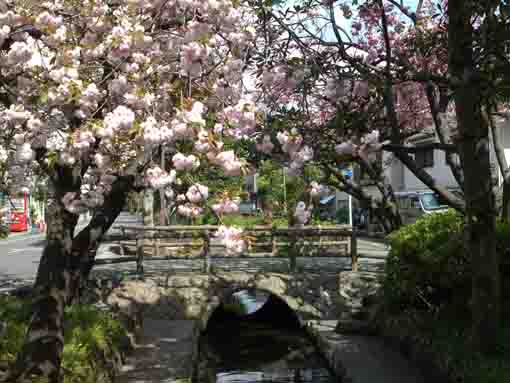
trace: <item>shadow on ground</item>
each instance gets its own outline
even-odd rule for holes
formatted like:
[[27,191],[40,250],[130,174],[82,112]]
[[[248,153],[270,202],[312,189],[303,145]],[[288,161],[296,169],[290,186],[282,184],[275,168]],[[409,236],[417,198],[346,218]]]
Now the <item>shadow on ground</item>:
[[9,293],[13,293],[11,292],[18,291],[21,295],[25,291],[31,290],[32,287],[35,280],[35,278],[23,277],[16,276],[9,274],[0,272],[0,294]]

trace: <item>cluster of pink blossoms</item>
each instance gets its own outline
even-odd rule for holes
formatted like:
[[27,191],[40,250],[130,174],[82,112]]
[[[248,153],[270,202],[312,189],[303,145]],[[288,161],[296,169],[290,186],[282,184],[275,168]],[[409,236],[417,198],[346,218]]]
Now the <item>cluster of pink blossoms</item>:
[[291,101],[296,88],[303,82],[307,74],[306,70],[298,69],[293,69],[289,66],[283,65],[279,65],[264,71],[262,77],[261,82],[267,93],[273,101],[276,101],[285,103]]
[[291,160],[290,167],[291,172],[295,174],[299,174],[305,163],[312,160],[314,154],[312,148],[306,145],[303,145],[303,137],[298,133],[296,129],[292,129],[290,133],[286,131],[279,132],[277,135],[277,139],[281,146],[284,153],[288,154]]
[[185,203],[178,206],[177,211],[179,214],[186,217],[195,218],[203,214],[203,208],[192,204],[190,203]]
[[273,150],[274,148],[274,144],[273,144],[269,135],[264,135],[264,136],[261,142],[256,144],[256,149],[261,152],[266,154],[270,154]]
[[222,225],[218,229],[215,235],[225,246],[227,250],[227,253],[234,254],[238,254],[243,252],[247,249],[247,244],[243,237],[243,233],[242,229],[237,228],[233,227],[229,227]]
[[146,175],[147,183],[154,189],[158,190],[163,189],[169,186],[176,181],[176,174],[175,170],[171,170],[169,174],[164,170],[157,166],[153,166],[147,170]]
[[219,215],[228,214],[234,214],[239,212],[239,205],[240,201],[239,199],[233,200],[229,198],[224,198],[212,205],[212,208],[215,213]]
[[200,165],[200,161],[196,156],[192,155],[193,154],[187,156],[181,153],[177,153],[172,157],[172,161],[175,168],[175,169],[184,171],[188,171],[197,169]]
[[366,158],[367,155],[371,152],[379,150],[380,143],[379,138],[380,134],[378,130],[373,130],[369,133],[368,133],[361,137],[361,139],[355,142],[350,139],[335,146],[335,151],[339,156],[358,157]]
[[206,201],[209,195],[209,193],[208,188],[205,186],[197,183],[189,187],[189,188],[186,194],[187,199],[192,203],[196,204],[202,201]]

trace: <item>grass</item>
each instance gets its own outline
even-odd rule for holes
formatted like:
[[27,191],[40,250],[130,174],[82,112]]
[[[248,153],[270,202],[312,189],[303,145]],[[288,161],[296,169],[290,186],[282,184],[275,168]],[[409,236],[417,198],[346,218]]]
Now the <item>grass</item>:
[[[277,227],[288,227],[288,219],[284,217],[274,218],[271,223],[265,222],[263,215],[241,215],[237,214],[235,215],[225,215],[222,219],[224,225],[231,226],[235,226],[245,228],[249,228],[255,226],[271,225]],[[335,222],[329,221],[314,220],[310,225],[318,225],[327,226],[338,225]]]
[[[62,359],[63,383],[83,383],[112,382],[114,378],[114,373],[111,361],[121,354],[121,345],[125,343],[127,336],[126,331],[119,321],[113,318],[111,314],[101,311],[90,305],[75,305],[65,310],[65,344]],[[25,334],[31,313],[30,303],[17,298],[7,297],[0,297],[0,319],[6,325],[0,338],[0,366],[6,366],[14,361],[23,344]]]

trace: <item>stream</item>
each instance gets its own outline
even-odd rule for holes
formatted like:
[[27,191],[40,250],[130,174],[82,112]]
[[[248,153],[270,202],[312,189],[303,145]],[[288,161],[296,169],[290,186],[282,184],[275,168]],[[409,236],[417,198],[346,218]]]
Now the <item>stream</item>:
[[[200,338],[199,367],[199,381],[205,383],[226,383],[271,382],[286,383],[297,382],[332,383],[337,381],[330,372],[325,361],[307,336],[306,332],[298,327],[295,320],[289,315],[293,314],[290,310],[288,314],[272,302],[270,295],[256,291],[243,290],[232,295],[230,301],[223,304],[224,312],[214,320],[210,321],[207,329]],[[267,319],[274,315],[275,320]]]

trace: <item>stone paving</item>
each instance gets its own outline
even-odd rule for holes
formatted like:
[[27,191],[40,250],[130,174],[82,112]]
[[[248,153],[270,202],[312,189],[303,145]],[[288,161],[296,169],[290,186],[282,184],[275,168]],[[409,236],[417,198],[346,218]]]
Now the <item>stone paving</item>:
[[135,346],[134,353],[128,359],[124,365],[119,376],[115,383],[183,383],[188,381],[192,371],[193,343],[194,333],[194,321],[185,320],[177,321],[146,319],[144,323],[143,334],[140,340]]
[[330,363],[343,376],[341,383],[426,383],[420,370],[414,366],[398,352],[388,347],[380,338],[372,336],[348,334],[343,334],[336,331],[338,321],[320,321],[315,323],[311,331],[317,337],[319,346],[323,351]]

